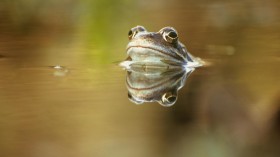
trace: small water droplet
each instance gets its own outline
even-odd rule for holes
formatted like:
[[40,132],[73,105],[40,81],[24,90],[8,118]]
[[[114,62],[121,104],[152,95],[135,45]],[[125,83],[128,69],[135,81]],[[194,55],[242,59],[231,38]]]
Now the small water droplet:
[[68,69],[64,66],[58,65],[54,65],[56,66],[49,66],[55,70],[53,74],[54,76],[58,77],[62,77],[66,75],[69,71],[69,69]]

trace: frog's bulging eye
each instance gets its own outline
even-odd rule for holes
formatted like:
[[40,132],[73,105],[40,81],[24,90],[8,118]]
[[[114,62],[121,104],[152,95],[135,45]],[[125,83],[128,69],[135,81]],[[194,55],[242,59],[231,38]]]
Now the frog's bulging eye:
[[130,40],[135,37],[136,34],[140,32],[144,32],[147,30],[142,26],[137,26],[133,28],[128,32],[128,36],[129,40]]
[[178,38],[178,36],[176,32],[172,31],[168,33],[168,37],[172,39],[174,39]]
[[128,33],[128,36],[129,38],[132,37],[133,33],[131,29]]
[[170,27],[166,27],[164,28],[163,28],[159,31],[162,35],[164,40],[168,42],[169,43],[176,43],[178,40],[178,34],[176,30],[174,28]]

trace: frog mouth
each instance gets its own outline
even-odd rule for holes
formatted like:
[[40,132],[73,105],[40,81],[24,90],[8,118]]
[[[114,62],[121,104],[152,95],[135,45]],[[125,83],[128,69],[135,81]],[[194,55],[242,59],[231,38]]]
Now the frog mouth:
[[[177,53],[170,50],[170,52],[164,51],[160,49],[148,46],[134,45],[135,46],[131,46],[127,47],[126,51],[128,52],[130,50],[134,48],[139,48],[148,49],[156,52],[163,55],[171,58],[177,61],[177,62],[180,61],[181,63],[182,59],[184,61],[185,59],[180,57],[180,56],[174,54],[178,54]],[[172,55],[173,52],[174,55]],[[170,53],[171,51],[172,53]]]

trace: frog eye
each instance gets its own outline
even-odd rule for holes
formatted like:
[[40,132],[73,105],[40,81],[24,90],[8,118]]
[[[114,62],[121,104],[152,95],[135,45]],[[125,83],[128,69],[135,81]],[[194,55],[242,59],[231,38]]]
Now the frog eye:
[[168,42],[169,43],[176,43],[178,40],[178,34],[176,30],[174,28],[170,27],[166,27],[164,28],[163,28],[159,31],[162,35],[164,40]]
[[144,32],[147,30],[142,26],[138,26],[134,27],[128,32],[128,36],[129,40],[130,40],[135,37],[136,34],[140,32]]
[[168,92],[166,93],[162,96],[160,104],[162,104],[164,106],[169,106],[173,105],[176,101],[177,100],[177,96],[176,93]]

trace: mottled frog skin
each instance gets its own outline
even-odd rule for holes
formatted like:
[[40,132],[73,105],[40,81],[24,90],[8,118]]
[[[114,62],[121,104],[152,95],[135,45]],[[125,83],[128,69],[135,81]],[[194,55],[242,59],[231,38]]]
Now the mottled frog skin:
[[196,62],[195,58],[189,53],[184,45],[178,39],[178,33],[174,28],[170,27],[165,27],[157,32],[149,32],[142,26],[136,26],[130,30],[128,34],[129,42],[127,46],[127,53],[128,57],[126,60],[140,63],[144,63],[146,65],[159,65],[166,64],[164,65],[183,66],[189,64],[187,63],[192,63]]

